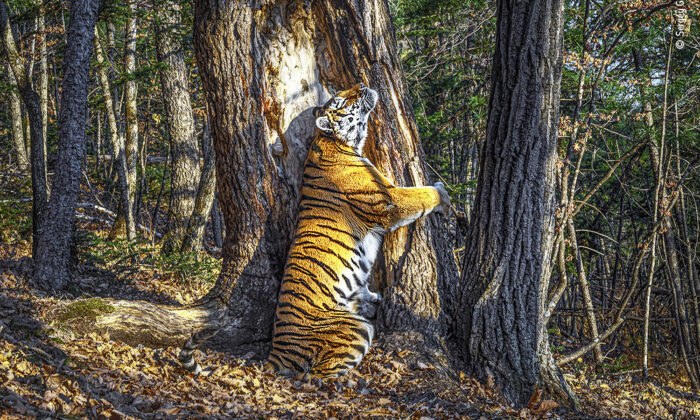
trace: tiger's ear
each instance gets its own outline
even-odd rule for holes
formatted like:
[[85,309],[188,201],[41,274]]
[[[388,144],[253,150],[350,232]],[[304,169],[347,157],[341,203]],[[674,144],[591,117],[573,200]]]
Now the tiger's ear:
[[328,117],[324,116],[323,117],[317,118],[316,121],[316,126],[321,130],[325,132],[332,132],[333,128],[332,124],[328,118]]
[[312,112],[314,116],[315,117],[317,118],[322,116],[323,111],[323,107],[318,106],[313,108]]

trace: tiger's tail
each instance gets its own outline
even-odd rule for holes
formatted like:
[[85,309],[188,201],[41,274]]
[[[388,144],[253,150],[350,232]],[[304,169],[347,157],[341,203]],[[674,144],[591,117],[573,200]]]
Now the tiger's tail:
[[215,335],[219,331],[219,327],[214,327],[199,331],[192,335],[183,345],[179,354],[178,359],[182,366],[187,370],[193,372],[194,375],[198,375],[203,371],[193,356],[194,351],[203,343]]

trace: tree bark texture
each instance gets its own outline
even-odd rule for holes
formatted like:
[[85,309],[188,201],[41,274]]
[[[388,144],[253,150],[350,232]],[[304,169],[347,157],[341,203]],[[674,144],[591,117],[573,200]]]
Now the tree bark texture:
[[188,73],[178,27],[180,23],[180,4],[174,1],[165,1],[157,14],[156,43],[158,59],[164,66],[160,72],[165,111],[171,143],[172,163],[171,193],[167,231],[163,241],[162,253],[178,252],[182,245],[182,241],[187,231],[187,225],[194,208],[200,175],[198,143],[196,137],[189,90]]
[[[325,86],[340,90],[361,81],[379,92],[379,101],[372,118],[365,154],[379,170],[398,186],[413,186],[430,185],[424,156],[396,45],[394,32],[386,0],[341,2],[327,1],[312,2],[317,30],[316,52],[321,80]],[[457,268],[441,217],[435,214],[388,234],[384,240],[383,250],[375,271],[375,287],[382,291],[384,299],[378,316],[380,327],[388,331],[418,330],[430,336],[437,336],[441,328],[441,298],[437,290],[457,280]]]
[[[124,214],[128,211],[131,216],[131,224],[135,226],[138,221],[134,210],[136,201],[137,173],[138,145],[138,116],[137,105],[138,95],[137,82],[134,77],[136,69],[136,52],[137,20],[136,16],[137,6],[135,1],[130,1],[125,28],[124,61],[124,72],[127,79],[125,86],[125,118],[126,126],[125,147],[127,168],[126,173],[127,186],[129,198],[128,202],[129,207],[119,214]],[[134,226],[127,226],[128,230]]]
[[89,67],[93,44],[94,30],[100,5],[100,0],[73,0],[70,6],[70,18],[67,34],[68,41],[65,54],[62,88],[61,111],[59,116],[58,155],[52,186],[53,193],[46,209],[46,217],[39,234],[39,238],[35,260],[35,281],[45,289],[62,290],[70,281],[70,252],[74,218],[86,145],[87,98],[89,82]]
[[[264,357],[270,341],[279,283],[295,228],[304,160],[316,130],[312,108],[327,102],[331,91],[346,88],[361,81],[381,93],[365,152],[381,171],[400,185],[421,185],[427,183],[420,146],[411,108],[405,92],[387,7],[385,1],[357,2],[342,5],[336,2],[197,0],[195,4],[194,46],[206,100],[216,164],[217,193],[226,228],[221,275],[212,289],[195,307],[206,308],[208,315],[206,326],[222,327],[210,344],[239,354],[254,350]],[[438,329],[440,309],[436,282],[456,280],[456,266],[447,241],[441,241],[440,219],[432,218],[411,227],[401,229],[388,238],[377,284],[384,289],[387,305],[381,322],[385,328],[395,330],[415,328],[431,334]]]
[[213,204],[216,187],[216,177],[213,146],[210,133],[209,124],[205,122],[202,138],[202,152],[204,163],[202,170],[194,208],[188,224],[187,231],[182,243],[181,252],[187,252],[199,250],[202,246],[204,236],[207,223]]
[[223,246],[223,262],[221,274],[215,286],[204,299],[203,303],[222,308],[232,301],[227,314],[221,325],[225,328],[217,335],[230,349],[242,344],[252,344],[269,341],[279,281],[291,229],[280,231],[279,221],[285,219],[278,213],[282,208],[279,178],[269,149],[265,118],[261,112],[264,107],[261,74],[256,68],[259,57],[254,46],[255,35],[259,29],[255,16],[259,11],[260,4],[254,1],[241,2],[229,1],[200,0],[195,3],[194,36],[195,52],[207,103],[216,162],[218,196],[221,201],[227,234]]
[[30,165],[27,150],[25,144],[22,119],[22,112],[20,99],[19,95],[15,89],[17,89],[17,83],[11,68],[8,67],[7,72],[9,84],[11,85],[12,89],[9,94],[9,100],[11,119],[12,134],[16,152],[17,162],[21,170],[30,171]]
[[43,127],[39,95],[33,90],[30,79],[26,73],[24,66],[24,61],[18,52],[10,24],[8,10],[4,1],[0,1],[0,30],[10,66],[13,73],[29,119],[29,135],[25,135],[25,140],[30,139],[30,152],[33,201],[32,202],[32,220],[33,228],[32,253],[33,257],[37,258],[37,245],[43,221],[44,209],[48,200],[48,193],[45,151],[45,140],[43,136]]
[[550,274],[555,215],[555,168],[562,58],[563,2],[556,0],[531,0],[527,2],[499,0],[497,10],[497,30],[486,138],[480,164],[478,188],[469,226],[462,277],[455,287],[449,311],[453,323],[451,330],[452,349],[459,365],[467,368],[481,380],[495,380],[508,400],[523,407],[536,389],[543,388],[558,396],[565,396],[568,388],[551,355],[545,323],[545,307]]
[[113,158],[117,166],[117,174],[120,192],[120,207],[118,213],[109,235],[110,240],[124,234],[130,241],[136,237],[133,215],[129,183],[126,147],[124,138],[119,131],[117,119],[117,112],[115,107],[106,64],[105,54],[97,30],[95,30],[94,43],[97,66],[96,67],[104,99],[108,124],[110,131],[110,141],[112,148]]

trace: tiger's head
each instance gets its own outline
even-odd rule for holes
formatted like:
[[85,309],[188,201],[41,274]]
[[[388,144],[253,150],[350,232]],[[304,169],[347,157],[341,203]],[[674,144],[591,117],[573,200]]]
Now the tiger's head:
[[362,154],[362,150],[367,136],[368,117],[378,101],[378,93],[361,83],[347,90],[335,94],[325,105],[315,110],[316,120],[316,125],[320,130],[333,137],[345,142],[356,150],[358,154]]

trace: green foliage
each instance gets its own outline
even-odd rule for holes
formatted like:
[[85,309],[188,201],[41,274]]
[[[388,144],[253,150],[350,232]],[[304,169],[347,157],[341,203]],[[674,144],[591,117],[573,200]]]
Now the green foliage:
[[605,372],[612,373],[616,373],[638,368],[639,367],[639,363],[632,361],[630,361],[628,356],[624,354],[612,359],[611,363],[607,363],[605,362],[598,365]]
[[392,2],[392,11],[397,29],[397,35],[402,63],[407,78],[418,128],[429,165],[434,170],[433,177],[444,181],[458,210],[466,210],[474,196],[476,181],[475,161],[477,157],[478,144],[484,135],[487,111],[487,87],[494,37],[495,17],[493,11],[493,4],[478,0],[405,0]]
[[32,228],[31,209],[32,205],[30,201],[13,198],[0,198],[0,242],[7,244],[17,242],[23,239],[30,239]]
[[143,269],[150,268],[163,275],[171,275],[180,282],[184,284],[195,282],[215,283],[221,266],[221,260],[203,252],[177,253],[169,255],[162,255],[158,246],[153,245],[150,241],[143,239],[131,242],[124,239],[109,240],[92,233],[87,233],[79,244],[80,258],[87,262],[101,267],[117,269],[125,265],[130,266],[136,264]]

